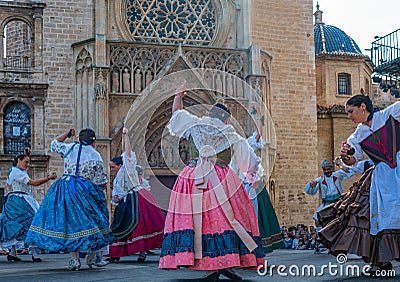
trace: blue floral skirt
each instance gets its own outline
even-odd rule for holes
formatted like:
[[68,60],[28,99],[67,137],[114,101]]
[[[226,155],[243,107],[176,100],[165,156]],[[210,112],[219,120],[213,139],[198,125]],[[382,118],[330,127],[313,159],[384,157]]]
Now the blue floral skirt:
[[73,175],[65,175],[52,184],[47,193],[37,213],[27,234],[26,243],[34,245],[41,249],[49,251],[58,252],[95,251],[112,243],[114,238],[109,227],[108,211],[105,196],[102,188],[89,181]]

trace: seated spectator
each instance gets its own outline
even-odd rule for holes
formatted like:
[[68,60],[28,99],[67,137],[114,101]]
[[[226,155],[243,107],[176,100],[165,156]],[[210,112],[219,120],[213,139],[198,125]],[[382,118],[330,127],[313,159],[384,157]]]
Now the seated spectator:
[[296,248],[298,244],[301,239],[301,234],[300,232],[296,232],[295,237],[295,239],[293,239],[292,248],[293,249],[298,249]]
[[296,232],[296,227],[294,226],[292,226],[288,228],[288,234],[291,239],[293,239],[297,236],[295,236]]
[[290,238],[288,233],[286,232],[284,232],[283,235],[284,236],[283,241],[283,245],[284,243],[283,249],[290,249],[292,248],[292,244],[293,240]]
[[308,243],[309,239],[309,234],[307,233],[302,233],[302,238],[305,245]]
[[315,232],[311,234],[311,238],[309,240],[307,245],[307,249],[313,250],[317,249],[317,244],[318,246],[317,239],[317,235]]
[[303,241],[303,239],[299,239],[298,243],[296,247],[294,249],[298,250],[302,250],[306,249],[306,247]]

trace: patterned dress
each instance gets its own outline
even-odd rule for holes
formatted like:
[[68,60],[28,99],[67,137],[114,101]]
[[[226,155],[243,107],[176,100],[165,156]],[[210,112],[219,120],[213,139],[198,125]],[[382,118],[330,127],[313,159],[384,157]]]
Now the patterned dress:
[[245,139],[239,136],[230,125],[226,125],[218,119],[207,117],[199,118],[182,109],[173,113],[168,127],[172,135],[183,136],[192,140],[191,157],[196,157],[185,167],[176,180],[171,196],[164,231],[164,235],[159,266],[163,269],[176,269],[180,267],[187,267],[194,270],[215,270],[233,267],[244,268],[254,268],[262,264],[264,255],[258,226],[254,210],[240,179],[229,166],[232,151],[241,170],[246,172],[246,178],[249,183],[253,183],[262,173],[260,161]]
[[52,151],[59,153],[64,158],[64,175],[50,186],[28,232],[26,242],[35,245],[41,249],[56,252],[96,251],[110,244],[113,240],[111,229],[109,228],[108,211],[103,190],[99,185],[106,184],[107,180],[102,159],[99,153],[91,146],[81,145],[77,143],[67,144],[53,139],[51,146]]
[[140,183],[136,169],[136,155],[132,151],[130,159],[123,153],[123,165],[119,170],[114,180],[113,191],[112,196],[117,195],[120,199],[115,210],[113,222],[111,226],[114,236],[116,240],[109,246],[109,257],[117,257],[128,256],[139,252],[161,247],[165,217],[150,191],[150,187],[147,181]]
[[13,192],[9,193],[5,196],[5,202],[3,206],[2,215],[0,218],[0,248],[6,248],[14,245],[18,248],[24,246],[24,241],[29,228],[36,212],[38,211],[39,205],[33,196],[32,187],[28,183],[30,180],[26,170],[23,170],[18,167],[10,167],[10,172],[7,180],[7,184],[11,185]]
[[399,165],[400,159],[400,101],[383,110],[373,114],[371,127],[361,123],[347,141],[355,151],[354,157],[359,161],[364,158],[363,153],[364,151],[376,165],[365,172],[358,182],[354,183],[349,192],[342,196],[340,201],[321,210],[318,215],[321,223],[324,227],[318,234],[319,238],[334,254],[342,252],[354,253],[363,257],[365,261],[378,265],[395,260],[400,260],[400,214],[394,211],[400,210],[400,169]]

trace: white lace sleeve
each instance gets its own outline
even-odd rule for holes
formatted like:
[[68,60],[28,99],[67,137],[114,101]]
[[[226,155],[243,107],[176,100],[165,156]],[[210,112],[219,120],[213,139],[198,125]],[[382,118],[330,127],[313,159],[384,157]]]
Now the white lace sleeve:
[[122,155],[123,161],[123,168],[129,176],[131,183],[134,186],[130,188],[141,186],[138,178],[137,170],[136,169],[137,161],[135,152],[131,151],[131,157],[126,156],[125,153]]
[[260,136],[259,140],[257,142],[256,137],[258,135],[258,131],[255,131],[247,140],[252,149],[256,152],[260,149],[261,149],[267,145],[268,143],[263,141],[262,137]]
[[167,127],[168,128],[171,135],[176,136],[182,137],[186,131],[194,125],[197,124],[200,119],[196,116],[191,114],[185,110],[178,110],[173,113],[169,123]]
[[259,157],[257,157],[253,149],[249,145],[247,141],[243,139],[233,145],[234,156],[237,164],[240,170],[246,174],[246,182],[251,184],[260,179],[263,173],[263,169],[261,165],[261,161]]
[[359,141],[357,140],[359,139],[357,136],[357,129],[360,127],[357,127],[356,131],[347,139],[347,143],[353,148],[355,149],[354,158],[355,156],[356,161],[360,161],[360,160],[364,159],[364,155]]
[[151,190],[151,187],[148,180],[144,178],[142,178],[142,184],[141,184],[143,188],[149,191]]

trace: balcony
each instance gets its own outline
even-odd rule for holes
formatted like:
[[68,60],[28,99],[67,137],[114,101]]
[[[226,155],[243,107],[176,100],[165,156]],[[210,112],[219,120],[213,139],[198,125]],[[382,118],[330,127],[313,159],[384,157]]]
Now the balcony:
[[382,76],[387,77],[396,81],[400,79],[400,51],[399,44],[400,28],[398,30],[379,38],[372,42],[371,55],[371,59],[374,66],[374,71],[378,76]]
[[8,56],[3,58],[3,66],[0,72],[1,74],[0,79],[5,82],[32,82],[32,71],[31,58],[27,56]]

